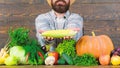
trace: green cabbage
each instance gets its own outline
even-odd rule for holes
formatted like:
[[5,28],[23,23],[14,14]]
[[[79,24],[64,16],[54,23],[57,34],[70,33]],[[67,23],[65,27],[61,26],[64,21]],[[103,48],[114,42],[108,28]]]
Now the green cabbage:
[[10,48],[10,56],[13,56],[17,58],[18,59],[18,63],[23,64],[25,64],[26,63],[25,58],[25,51],[23,47],[21,46],[12,46],[14,47]]

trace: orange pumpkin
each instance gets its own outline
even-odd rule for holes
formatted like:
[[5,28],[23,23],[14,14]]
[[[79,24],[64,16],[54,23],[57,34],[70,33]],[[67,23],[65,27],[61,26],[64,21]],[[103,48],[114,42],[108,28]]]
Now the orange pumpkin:
[[111,39],[106,35],[95,36],[94,32],[92,32],[93,36],[88,36],[86,35],[82,37],[77,41],[76,45],[76,49],[77,55],[81,55],[80,56],[84,54],[85,53],[93,54],[96,58],[99,58],[100,55],[106,54],[110,55],[110,53],[114,48],[113,44]]

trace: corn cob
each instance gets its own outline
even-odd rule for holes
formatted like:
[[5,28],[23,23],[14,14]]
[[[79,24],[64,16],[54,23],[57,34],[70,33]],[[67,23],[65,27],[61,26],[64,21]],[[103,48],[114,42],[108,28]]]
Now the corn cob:
[[41,34],[42,36],[47,37],[60,38],[67,36],[73,36],[78,32],[76,32],[72,30],[48,30],[50,31],[46,31]]

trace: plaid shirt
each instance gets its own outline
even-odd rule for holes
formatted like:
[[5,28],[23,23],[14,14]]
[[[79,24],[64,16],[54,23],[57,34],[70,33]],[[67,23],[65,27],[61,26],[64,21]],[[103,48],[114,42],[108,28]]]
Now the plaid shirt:
[[80,28],[80,30],[74,37],[75,40],[77,41],[83,34],[83,18],[78,14],[72,13],[71,14],[68,10],[62,19],[61,17],[60,19],[55,16],[57,15],[55,15],[53,10],[49,12],[44,14],[39,15],[35,20],[36,33],[37,31],[36,35],[38,39],[38,42],[42,45],[40,46],[44,46],[45,45],[45,41],[39,32],[39,30],[54,30],[61,29],[74,28],[75,27],[76,28]]

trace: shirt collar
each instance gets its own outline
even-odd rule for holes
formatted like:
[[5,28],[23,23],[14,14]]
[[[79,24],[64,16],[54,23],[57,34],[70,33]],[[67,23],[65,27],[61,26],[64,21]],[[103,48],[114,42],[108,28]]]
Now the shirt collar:
[[[54,12],[54,10],[51,10],[50,13],[52,16],[52,18],[53,16],[55,20],[57,18]],[[70,11],[67,11],[64,16],[64,18],[68,18],[70,15]]]

